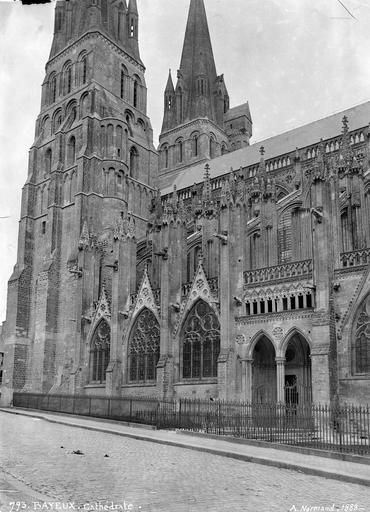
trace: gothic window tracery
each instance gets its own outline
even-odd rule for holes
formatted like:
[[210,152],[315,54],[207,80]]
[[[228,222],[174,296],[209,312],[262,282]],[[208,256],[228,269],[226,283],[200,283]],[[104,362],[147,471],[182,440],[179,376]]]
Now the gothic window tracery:
[[362,303],[358,311],[354,325],[353,342],[353,348],[354,370],[356,374],[370,373],[370,295],[365,299]]
[[103,383],[106,381],[106,370],[108,366],[110,357],[110,327],[104,318],[99,324],[96,329],[91,342],[90,357],[90,382]]
[[199,300],[192,308],[187,318],[182,331],[182,377],[185,379],[199,379],[217,377],[217,362],[220,350],[220,324],[214,312],[208,304],[204,300]]
[[129,382],[148,382],[156,380],[156,369],[160,353],[160,331],[159,324],[153,312],[146,308],[138,315],[130,335],[128,354]]

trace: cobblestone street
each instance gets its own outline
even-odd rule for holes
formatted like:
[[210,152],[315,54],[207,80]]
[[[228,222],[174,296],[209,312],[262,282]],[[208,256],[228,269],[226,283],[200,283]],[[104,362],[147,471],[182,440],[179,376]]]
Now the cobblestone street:
[[[370,488],[307,475],[297,472],[244,462],[210,454],[71,427],[49,423],[43,420],[0,413],[0,467],[5,478],[10,475],[37,492],[49,496],[52,502],[60,501],[73,507],[91,511],[100,510],[98,505],[115,504],[118,510],[128,510],[146,512],[197,512],[250,511],[279,512],[305,510],[300,507],[334,507],[329,510],[356,511],[370,512]],[[11,509],[8,495],[0,492],[0,512],[7,512]],[[37,510],[37,504],[32,506],[30,501],[28,510]],[[0,479],[0,491],[4,489],[4,481]],[[79,449],[84,455],[72,454]],[[19,512],[13,507],[13,512]]]

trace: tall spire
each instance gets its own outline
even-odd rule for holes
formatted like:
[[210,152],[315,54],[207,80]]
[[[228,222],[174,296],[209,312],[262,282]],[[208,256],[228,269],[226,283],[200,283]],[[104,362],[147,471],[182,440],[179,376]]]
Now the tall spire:
[[180,89],[185,95],[183,109],[183,121],[190,120],[202,117],[207,117],[212,120],[221,124],[223,120],[223,108],[220,116],[218,112],[218,106],[215,99],[215,93],[221,87],[225,88],[223,82],[223,77],[217,77],[216,69],[210,36],[205,8],[203,0],[191,0],[188,17],[182,54],[180,67],[178,76],[177,93]]
[[191,0],[188,17],[182,54],[180,68],[184,78],[193,77],[203,73],[208,75],[210,79],[215,80],[217,76],[211,41],[209,31],[205,8],[203,0]]

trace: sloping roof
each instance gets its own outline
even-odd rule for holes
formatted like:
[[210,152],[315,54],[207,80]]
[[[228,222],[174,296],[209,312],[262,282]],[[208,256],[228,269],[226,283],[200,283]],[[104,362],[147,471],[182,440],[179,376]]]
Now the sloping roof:
[[[341,135],[342,119],[344,115],[348,118],[350,132],[365,127],[370,123],[370,101],[369,101],[327,117],[278,135],[216,158],[210,161],[210,173],[213,178],[229,173],[231,168],[235,170],[257,164],[260,160],[260,148],[263,144],[265,151],[265,159],[267,160],[289,153],[294,152],[296,148],[302,149],[317,143],[322,139],[326,140]],[[175,184],[178,191],[203,181],[204,169],[204,163],[188,168],[169,185],[161,190],[162,196],[171,193]]]
[[250,111],[249,104],[248,102],[245,103],[232,108],[227,111],[224,117],[225,120],[235,119],[238,117],[242,116],[246,116],[250,119],[251,119],[251,115]]

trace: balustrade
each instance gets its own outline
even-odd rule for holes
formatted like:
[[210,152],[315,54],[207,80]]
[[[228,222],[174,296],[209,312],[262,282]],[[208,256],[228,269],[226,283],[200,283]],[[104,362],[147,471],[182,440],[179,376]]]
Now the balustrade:
[[370,248],[365,248],[367,249],[363,249],[341,253],[340,257],[341,263],[343,268],[352,267],[366,265],[370,263]]
[[300,261],[275,266],[252,270],[245,271],[244,276],[245,284],[250,285],[258,283],[274,281],[287,278],[301,277],[309,277],[312,273],[312,259]]

